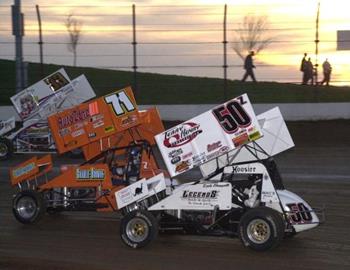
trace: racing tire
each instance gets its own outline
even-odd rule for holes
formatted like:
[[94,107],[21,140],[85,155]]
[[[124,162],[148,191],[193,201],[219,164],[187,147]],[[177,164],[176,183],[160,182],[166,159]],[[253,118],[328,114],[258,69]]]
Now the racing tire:
[[284,222],[280,214],[276,211],[270,208],[264,207],[259,207],[248,210],[240,219],[238,231],[239,237],[242,242],[244,246],[248,247],[256,251],[265,251],[277,247],[280,243],[284,236],[284,232],[285,226]]
[[158,226],[156,218],[149,212],[144,210],[137,210],[129,213],[124,216],[121,221],[120,228],[120,235],[123,243],[130,247],[135,249],[143,247],[154,241],[158,234]]
[[44,214],[46,209],[44,200],[42,194],[32,190],[25,190],[20,192],[14,197],[13,202],[13,213],[15,217],[20,223],[27,224],[32,224],[38,221]]
[[4,160],[8,159],[12,156],[13,152],[13,142],[6,138],[0,138],[0,160]]

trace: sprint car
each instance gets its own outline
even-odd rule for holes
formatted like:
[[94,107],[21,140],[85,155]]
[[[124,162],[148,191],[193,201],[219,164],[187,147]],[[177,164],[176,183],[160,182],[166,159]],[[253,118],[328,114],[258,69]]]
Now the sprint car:
[[56,113],[48,117],[48,123],[58,151],[62,154],[81,147],[86,161],[81,164],[63,165],[58,173],[53,168],[54,164],[50,154],[39,158],[35,156],[10,169],[11,186],[17,187],[13,200],[13,214],[18,221],[24,224],[30,224],[39,221],[43,214],[65,211],[118,211],[114,193],[123,187],[131,184],[142,178],[149,178],[161,172],[153,153],[152,147],[155,143],[154,135],[165,130],[155,107],[139,113],[130,87]]
[[260,115],[256,119],[247,96],[243,95],[164,132],[156,136],[157,143],[172,178],[199,166],[202,177],[191,181],[191,174],[187,174],[182,184],[167,187],[164,177],[160,175],[147,180],[141,180],[116,192],[117,205],[123,214],[120,226],[121,239],[128,247],[139,248],[147,245],[155,239],[159,231],[175,230],[188,233],[217,236],[238,236],[243,245],[257,251],[263,251],[276,247],[283,239],[318,226],[320,222],[318,215],[323,214],[322,209],[314,209],[304,200],[297,195],[285,189],[273,156],[294,146],[294,145],[278,107]]
[[[60,69],[36,83],[23,90],[11,98],[13,105],[21,120],[16,124],[14,116],[7,120],[0,120],[0,160],[4,160],[10,158],[13,153],[51,153],[56,152],[55,143],[50,131],[47,121],[48,116],[76,105],[95,97],[94,91],[83,74],[71,81],[64,69]],[[76,149],[70,153],[72,156],[80,152]]]

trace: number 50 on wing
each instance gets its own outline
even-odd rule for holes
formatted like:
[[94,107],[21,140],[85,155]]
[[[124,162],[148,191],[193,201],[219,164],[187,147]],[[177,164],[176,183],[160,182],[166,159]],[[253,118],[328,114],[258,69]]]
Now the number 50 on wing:
[[156,140],[169,171],[172,176],[180,174],[228,152],[229,151],[262,137],[262,133],[255,114],[247,95],[244,94],[212,109],[202,114],[176,126],[156,136]]

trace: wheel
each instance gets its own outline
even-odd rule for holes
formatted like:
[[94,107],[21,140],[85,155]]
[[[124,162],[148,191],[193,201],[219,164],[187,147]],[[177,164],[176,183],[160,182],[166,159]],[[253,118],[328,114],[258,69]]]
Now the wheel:
[[13,145],[11,141],[6,138],[0,138],[0,160],[5,160],[11,157],[11,156],[13,152]]
[[128,246],[134,248],[140,248],[145,246],[151,242],[157,237],[158,231],[158,227],[156,218],[149,212],[142,210],[137,210],[129,213],[122,218],[120,228],[120,235],[123,242]]
[[45,207],[44,200],[42,194],[31,190],[25,190],[18,193],[15,197],[13,201],[13,212],[16,219],[20,222],[24,224],[29,224],[37,222],[41,218],[45,211]]
[[280,243],[284,236],[284,229],[285,227],[284,222],[280,214],[276,211],[270,208],[264,207],[259,207],[248,210],[241,218],[239,225],[239,236],[242,242],[245,246],[257,251],[263,251],[271,249],[275,247]]

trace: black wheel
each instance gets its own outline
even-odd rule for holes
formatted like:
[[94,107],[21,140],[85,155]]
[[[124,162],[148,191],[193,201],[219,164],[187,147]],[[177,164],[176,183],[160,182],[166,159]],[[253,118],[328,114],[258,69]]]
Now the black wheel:
[[0,138],[0,160],[5,160],[11,157],[11,156],[13,152],[13,145],[11,141],[6,138]]
[[140,248],[145,246],[151,242],[157,237],[158,231],[158,227],[156,218],[149,212],[142,210],[138,210],[129,213],[122,218],[120,228],[120,233],[122,241],[128,246],[134,248]]
[[259,207],[248,210],[241,218],[239,225],[239,236],[242,242],[245,246],[257,251],[263,251],[271,249],[275,247],[280,243],[284,236],[284,229],[285,227],[284,222],[280,214],[276,211],[270,208],[264,207]]
[[31,190],[26,190],[18,193],[15,197],[13,201],[13,212],[16,219],[20,222],[24,224],[29,224],[37,222],[41,218],[45,211],[45,205],[44,200],[42,194]]

